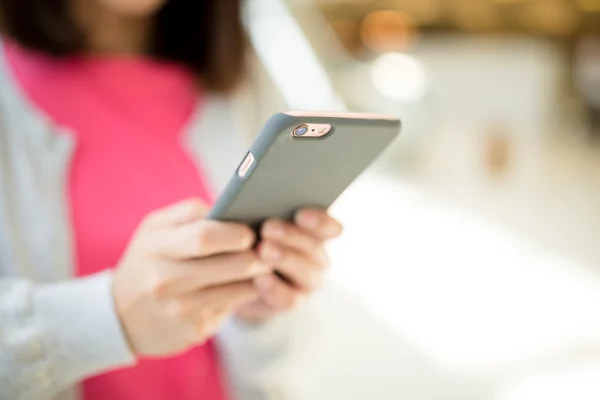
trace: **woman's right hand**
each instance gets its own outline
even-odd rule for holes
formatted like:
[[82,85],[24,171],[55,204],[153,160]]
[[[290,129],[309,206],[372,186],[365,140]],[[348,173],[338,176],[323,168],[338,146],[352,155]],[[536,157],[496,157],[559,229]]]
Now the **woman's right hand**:
[[205,220],[206,208],[198,201],[186,201],[151,213],[140,225],[118,265],[114,276],[113,293],[116,309],[133,351],[139,356],[168,356],[184,351],[195,345],[201,344],[214,334],[223,320],[239,307],[258,298],[251,282],[252,278],[270,273],[272,268],[260,261],[252,248],[255,241],[254,233],[246,225]]

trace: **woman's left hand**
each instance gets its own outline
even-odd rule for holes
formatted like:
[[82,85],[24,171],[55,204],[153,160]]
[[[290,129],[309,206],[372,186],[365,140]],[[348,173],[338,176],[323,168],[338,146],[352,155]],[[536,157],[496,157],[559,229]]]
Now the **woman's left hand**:
[[263,226],[261,232],[262,240],[258,247],[258,255],[264,262],[273,266],[284,278],[279,277],[274,274],[261,276],[255,279],[255,285],[261,300],[243,306],[238,312],[238,316],[249,322],[260,322],[280,312],[292,309],[307,295],[319,287],[321,281],[328,262],[324,247],[327,241],[338,237],[342,232],[342,227],[340,223],[328,215],[324,210],[306,209],[297,213],[294,223],[285,222],[280,220],[269,220]]

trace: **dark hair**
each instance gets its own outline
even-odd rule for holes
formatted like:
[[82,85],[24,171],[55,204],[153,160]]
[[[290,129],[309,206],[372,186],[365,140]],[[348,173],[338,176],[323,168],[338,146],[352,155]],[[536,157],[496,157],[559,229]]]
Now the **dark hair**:
[[[243,74],[246,49],[246,39],[241,19],[241,0],[168,0],[158,13],[154,35],[151,42],[150,54],[160,59],[181,63],[197,73],[206,88],[213,91],[226,92],[232,89]],[[67,0],[0,0],[0,27],[3,32],[27,48],[55,56],[66,56],[86,51],[86,41],[84,33],[71,18]]]

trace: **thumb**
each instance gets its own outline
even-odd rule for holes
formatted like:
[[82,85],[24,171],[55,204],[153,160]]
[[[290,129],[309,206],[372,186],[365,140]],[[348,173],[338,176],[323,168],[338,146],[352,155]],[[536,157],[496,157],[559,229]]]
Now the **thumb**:
[[208,204],[198,199],[188,199],[162,208],[161,208],[152,212],[147,218],[147,223],[155,227],[171,227],[185,224],[197,221],[205,218],[209,210]]

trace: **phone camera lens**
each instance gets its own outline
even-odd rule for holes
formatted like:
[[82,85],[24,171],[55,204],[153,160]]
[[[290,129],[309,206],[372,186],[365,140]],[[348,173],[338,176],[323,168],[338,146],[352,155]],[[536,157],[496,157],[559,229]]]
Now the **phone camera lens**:
[[304,125],[303,125],[296,128],[295,128],[293,132],[294,136],[301,136],[305,135],[308,131],[308,127]]

